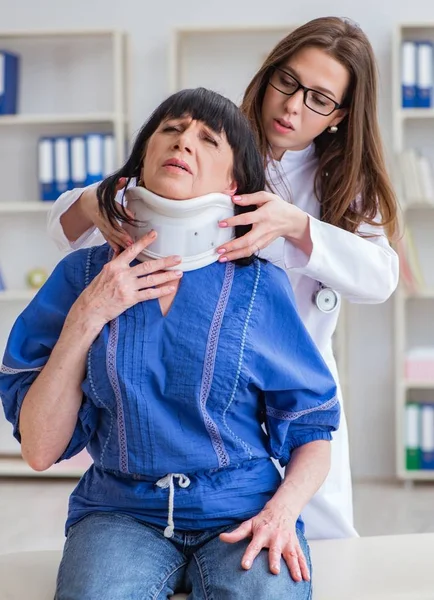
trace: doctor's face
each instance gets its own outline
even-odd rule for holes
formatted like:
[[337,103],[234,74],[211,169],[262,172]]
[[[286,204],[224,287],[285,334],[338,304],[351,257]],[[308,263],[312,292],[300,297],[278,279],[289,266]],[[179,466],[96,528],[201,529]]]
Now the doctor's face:
[[184,200],[216,192],[232,195],[236,190],[233,174],[233,153],[224,132],[217,133],[204,123],[187,116],[179,118],[169,118],[161,123],[148,142],[141,172],[141,178],[145,187],[160,196],[175,200]]
[[[265,133],[275,159],[279,161],[286,150],[303,150],[319,135],[330,126],[338,126],[347,113],[346,109],[336,109],[336,105],[343,103],[350,80],[349,73],[345,66],[321,49],[313,47],[305,47],[275,69],[271,75],[265,93],[262,106],[262,120]],[[311,90],[304,93],[302,88],[297,89],[299,84]]]

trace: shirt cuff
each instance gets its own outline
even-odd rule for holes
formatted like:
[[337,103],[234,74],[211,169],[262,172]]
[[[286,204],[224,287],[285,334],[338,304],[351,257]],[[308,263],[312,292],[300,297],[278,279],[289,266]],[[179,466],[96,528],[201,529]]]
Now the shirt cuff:
[[309,226],[312,243],[312,251],[310,257],[300,249],[295,246],[292,242],[285,240],[284,249],[284,263],[286,269],[296,271],[300,270],[303,274],[307,275],[313,279],[318,279],[323,271],[323,264],[321,248],[325,249],[321,233],[321,222],[309,215]]

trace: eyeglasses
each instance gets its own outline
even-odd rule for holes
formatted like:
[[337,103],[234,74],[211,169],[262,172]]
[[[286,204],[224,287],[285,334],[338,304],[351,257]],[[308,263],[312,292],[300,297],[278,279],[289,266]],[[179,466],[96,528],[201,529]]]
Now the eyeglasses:
[[272,87],[281,93],[288,96],[292,96],[301,89],[303,90],[303,101],[305,106],[314,112],[323,116],[328,116],[336,110],[343,108],[343,105],[336,102],[324,94],[313,89],[304,86],[293,76],[284,70],[278,67],[273,67],[273,72],[270,78],[269,83]]

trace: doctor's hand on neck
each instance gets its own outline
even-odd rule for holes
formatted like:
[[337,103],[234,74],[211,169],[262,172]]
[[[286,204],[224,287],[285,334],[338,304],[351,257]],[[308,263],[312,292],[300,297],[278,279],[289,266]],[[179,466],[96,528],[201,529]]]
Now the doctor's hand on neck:
[[[131,237],[123,228],[120,223],[116,228],[102,215],[99,209],[98,199],[96,194],[97,186],[92,186],[85,189],[77,201],[61,216],[60,221],[66,236],[70,242],[74,242],[88,229],[92,227],[98,228],[105,239],[115,252],[117,254],[127,247],[132,245],[133,241]],[[120,178],[117,184],[116,191],[119,192],[125,188],[127,180],[126,178]],[[133,217],[127,209],[125,209],[128,216]]]
[[245,235],[226,244],[217,250],[220,255],[220,262],[231,261],[250,256],[267,247],[279,237],[283,237],[293,244],[305,253],[308,258],[311,254],[313,246],[310,231],[309,218],[308,214],[292,204],[286,202],[275,194],[263,191],[256,193],[233,197],[234,203],[239,206],[257,206],[257,210],[241,214],[220,222],[219,227],[234,227],[242,225],[252,225],[251,231]]

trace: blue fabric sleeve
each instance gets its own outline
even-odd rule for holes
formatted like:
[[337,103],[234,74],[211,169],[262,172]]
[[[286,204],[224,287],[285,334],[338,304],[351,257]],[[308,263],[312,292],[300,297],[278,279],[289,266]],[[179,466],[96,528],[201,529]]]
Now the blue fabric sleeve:
[[339,427],[340,412],[336,384],[332,375],[305,327],[297,311],[291,286],[285,272],[271,264],[261,266],[262,270],[253,328],[249,342],[251,348],[252,364],[250,379],[263,393],[265,418],[269,439],[271,456],[279,460],[283,467],[289,462],[291,451],[300,446],[316,440],[331,440],[331,432]]
[[[66,317],[71,307],[84,288],[85,278],[85,264],[87,251],[79,251],[68,256],[59,263],[45,284],[17,319],[10,334],[0,371],[0,395],[7,420],[12,423],[14,436],[20,443],[19,420],[20,410],[27,392],[48,360],[52,350],[58,340]],[[69,445],[58,461],[71,457],[80,452],[87,444],[96,426],[96,408],[84,397],[74,433]]]

